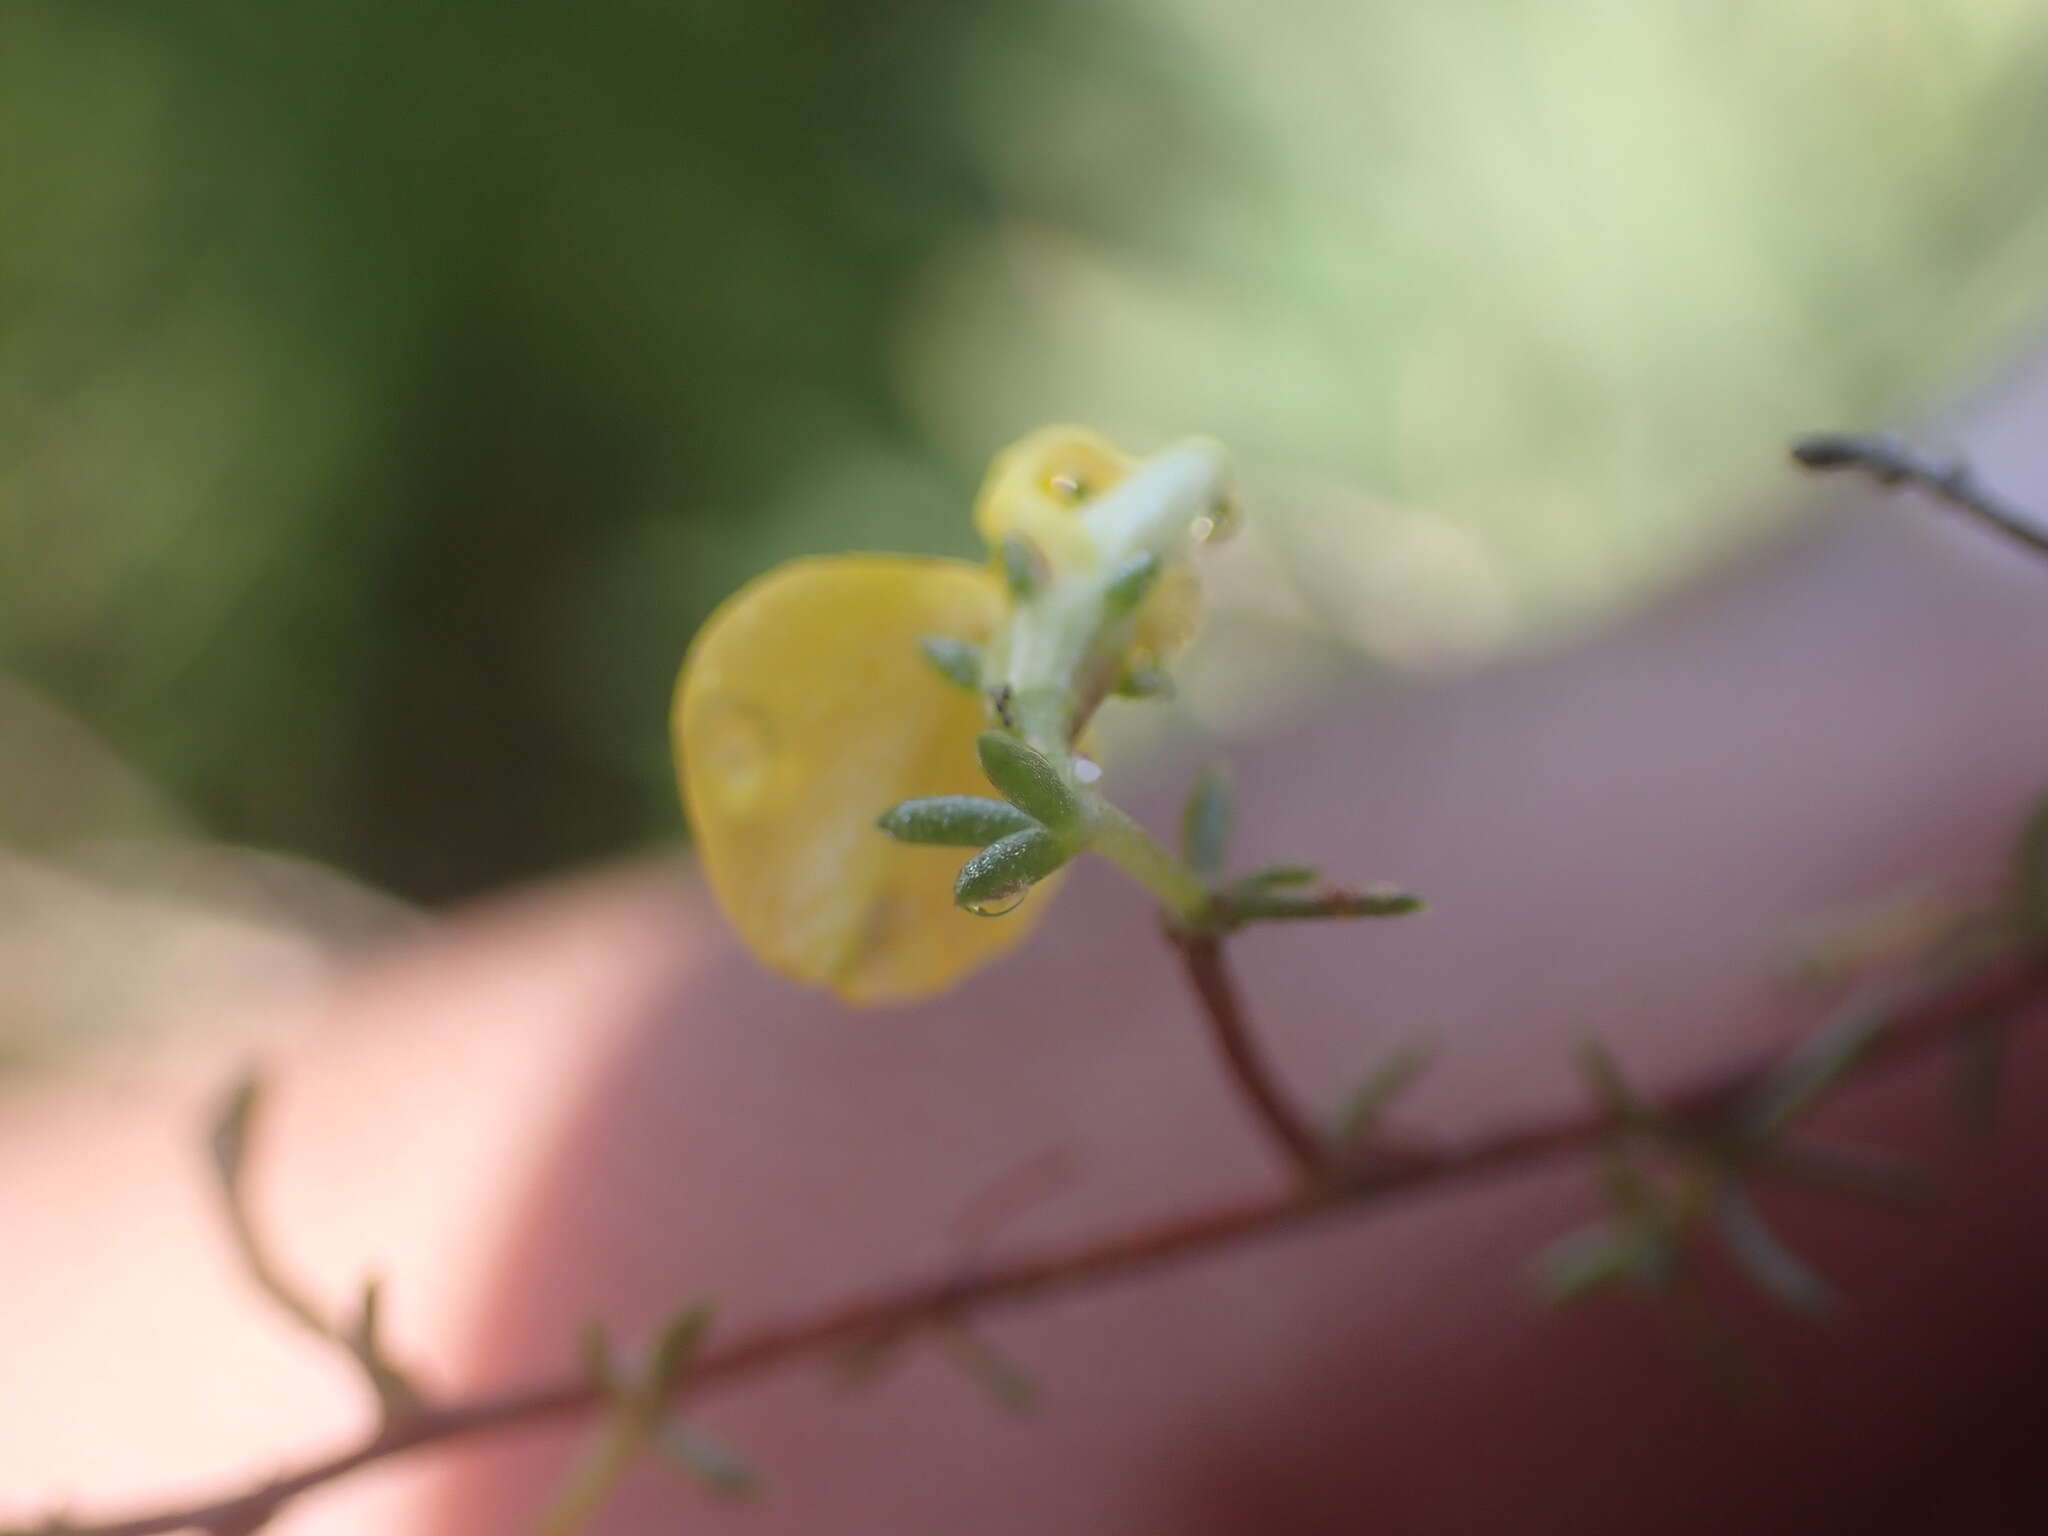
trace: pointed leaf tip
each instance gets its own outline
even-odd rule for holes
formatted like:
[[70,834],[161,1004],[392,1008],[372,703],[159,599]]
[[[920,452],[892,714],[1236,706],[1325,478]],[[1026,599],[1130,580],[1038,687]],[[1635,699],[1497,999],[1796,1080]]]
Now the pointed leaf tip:
[[644,1388],[653,1401],[658,1402],[666,1398],[681,1381],[694,1361],[713,1320],[713,1308],[708,1302],[699,1302],[684,1309],[660,1330],[648,1352]]
[[760,1492],[762,1480],[756,1471],[730,1448],[695,1426],[685,1423],[672,1423],[664,1427],[655,1443],[663,1456],[714,1495],[729,1499],[750,1499]]
[[929,635],[919,638],[918,645],[921,653],[937,672],[948,681],[966,690],[975,691],[980,688],[983,662],[982,648],[970,642],[943,635]]
[[1790,1309],[1811,1316],[1823,1316],[1833,1310],[1837,1299],[1831,1287],[1774,1234],[1745,1190],[1731,1181],[1723,1185],[1715,1207],[1715,1216],[1726,1246],[1745,1273],[1764,1291]]
[[1057,833],[1068,834],[1080,823],[1080,803],[1055,764],[1043,754],[1003,730],[984,731],[976,741],[976,753],[984,773],[995,788],[1009,802]]
[[1027,1375],[978,1334],[964,1325],[955,1321],[938,1323],[932,1330],[936,1342],[969,1379],[986,1391],[999,1406],[1010,1413],[1023,1415],[1036,1406],[1037,1388]]
[[259,1072],[252,1067],[244,1071],[225,1096],[210,1135],[210,1151],[219,1181],[232,1195],[240,1190],[255,1118],[260,1108],[264,1085]]
[[1612,1054],[1600,1039],[1589,1036],[1580,1043],[1578,1055],[1595,1100],[1613,1126],[1630,1127],[1645,1124],[1655,1118],[1653,1110],[1630,1086]]
[[1334,1138],[1340,1149],[1356,1149],[1372,1135],[1384,1110],[1423,1072],[1434,1056],[1434,1046],[1428,1042],[1414,1042],[1394,1049],[1369,1071],[1339,1112],[1334,1125]]

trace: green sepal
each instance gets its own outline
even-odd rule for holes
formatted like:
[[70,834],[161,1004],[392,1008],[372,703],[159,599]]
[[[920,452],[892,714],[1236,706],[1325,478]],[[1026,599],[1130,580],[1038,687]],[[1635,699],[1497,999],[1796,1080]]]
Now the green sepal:
[[942,635],[930,635],[919,638],[918,646],[921,653],[937,672],[948,681],[968,691],[978,691],[981,685],[983,662],[982,648],[973,643]]
[[1038,826],[1038,821],[1007,802],[985,797],[952,795],[917,798],[899,803],[878,817],[877,826],[896,840],[911,844],[982,848],[1006,836]]
[[999,839],[965,862],[955,880],[954,895],[955,904],[978,915],[1001,915],[998,910],[1062,866],[1070,856],[1069,846],[1044,827],[1035,826]]
[[1118,697],[1142,700],[1159,700],[1175,697],[1176,687],[1170,674],[1159,668],[1147,666],[1127,667],[1119,676],[1113,691]]
[[1004,536],[999,547],[999,561],[1006,586],[1013,600],[1019,602],[1027,601],[1050,580],[1051,571],[1043,553],[1028,539],[1013,533]]
[[1227,765],[1213,762],[1198,775],[1184,804],[1181,821],[1182,855],[1192,870],[1206,882],[1218,878],[1226,862],[1234,814],[1234,797],[1232,779]]
[[981,733],[976,742],[977,757],[988,780],[1007,801],[1057,833],[1068,834],[1078,827],[1082,814],[1079,800],[1051,759],[1006,732],[994,730]]
[[1109,575],[1104,590],[1104,605],[1113,615],[1126,616],[1135,612],[1155,585],[1164,567],[1163,559],[1157,553],[1145,552],[1130,557],[1119,563]]

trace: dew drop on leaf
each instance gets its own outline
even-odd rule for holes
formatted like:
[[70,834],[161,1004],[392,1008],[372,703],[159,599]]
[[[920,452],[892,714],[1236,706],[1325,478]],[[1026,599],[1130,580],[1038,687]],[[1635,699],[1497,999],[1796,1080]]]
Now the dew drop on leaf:
[[1233,537],[1241,526],[1242,516],[1235,503],[1227,500],[1219,500],[1192,523],[1191,533],[1195,542],[1203,544],[1224,542]]
[[964,904],[963,910],[981,917],[1000,917],[1017,909],[1031,893],[1028,885],[1009,893],[980,902],[972,902]]

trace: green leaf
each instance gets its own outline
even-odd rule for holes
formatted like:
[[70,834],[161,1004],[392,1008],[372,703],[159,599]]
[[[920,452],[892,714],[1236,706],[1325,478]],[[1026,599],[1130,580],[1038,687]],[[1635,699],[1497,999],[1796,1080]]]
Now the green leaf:
[[1004,536],[999,549],[999,557],[1005,581],[1013,600],[1020,602],[1027,600],[1042,587],[1050,577],[1050,569],[1042,552],[1027,539],[1015,534]]
[[1598,1290],[1625,1283],[1659,1291],[1667,1289],[1676,1270],[1676,1251],[1663,1235],[1634,1227],[1604,1223],[1563,1236],[1544,1250],[1536,1260],[1533,1279],[1540,1295],[1552,1305],[1563,1305]]
[[357,1313],[347,1336],[343,1341],[354,1355],[365,1374],[387,1420],[401,1419],[420,1406],[419,1394],[403,1371],[393,1363],[385,1351],[382,1336],[382,1286],[380,1278],[370,1277],[364,1281]]
[[255,1119],[261,1104],[264,1086],[260,1075],[252,1067],[236,1080],[226,1096],[212,1128],[209,1146],[219,1182],[232,1200],[239,1199]]
[[1342,1106],[1334,1122],[1333,1139],[1340,1149],[1357,1148],[1372,1134],[1383,1111],[1418,1077],[1433,1057],[1433,1046],[1423,1043],[1413,1043],[1397,1048],[1376,1064]]
[[1212,763],[1198,775],[1184,805],[1181,821],[1182,855],[1189,866],[1205,881],[1217,879],[1226,863],[1234,815],[1234,794],[1231,774],[1226,764]]
[[977,1335],[958,1322],[942,1322],[933,1326],[933,1336],[944,1351],[969,1378],[986,1391],[1005,1410],[1018,1415],[1027,1412],[1034,1406],[1037,1394],[1034,1385],[1024,1374]]
[[1025,891],[1063,865],[1071,854],[1068,846],[1041,825],[1000,838],[964,863],[955,881],[954,894],[955,904],[978,915],[997,916],[1008,910]]
[[878,828],[904,843],[982,848],[1005,836],[1040,826],[1036,820],[1004,801],[983,797],[952,795],[910,799],[891,808],[877,819]]
[[1123,561],[1111,572],[1104,590],[1105,605],[1111,613],[1122,616],[1134,613],[1154,586],[1164,567],[1164,562],[1158,554],[1147,552],[1131,556]]
[[1337,889],[1302,893],[1273,887],[1248,888],[1241,886],[1233,889],[1224,905],[1232,922],[1277,921],[1400,917],[1420,911],[1427,905],[1418,895],[1390,886],[1377,886],[1351,890]]
[[671,1395],[693,1363],[713,1320],[714,1310],[709,1303],[700,1302],[687,1307],[662,1327],[649,1349],[645,1371],[640,1388],[650,1403],[659,1404]]
[[693,1425],[677,1422],[665,1426],[654,1443],[663,1456],[712,1493],[724,1498],[747,1499],[757,1495],[761,1487],[761,1479],[751,1466],[724,1444]]
[[919,648],[924,657],[945,679],[968,691],[977,691],[981,683],[983,659],[982,649],[973,643],[942,635],[929,635],[918,640]]
[[1751,1093],[1740,1111],[1739,1122],[1751,1141],[1761,1143],[1775,1138],[1864,1062],[1892,1025],[1892,1014],[1888,1008],[1878,1004],[1852,1011],[1795,1050]]
[[976,741],[977,757],[988,780],[1006,800],[1055,832],[1065,835],[1076,829],[1081,821],[1081,804],[1055,764],[1043,754],[1003,730],[984,731]]
[[1815,1317],[1831,1311],[1836,1300],[1830,1287],[1774,1235],[1745,1191],[1732,1181],[1723,1185],[1715,1206],[1716,1219],[1726,1246],[1743,1270],[1758,1286],[1790,1309]]

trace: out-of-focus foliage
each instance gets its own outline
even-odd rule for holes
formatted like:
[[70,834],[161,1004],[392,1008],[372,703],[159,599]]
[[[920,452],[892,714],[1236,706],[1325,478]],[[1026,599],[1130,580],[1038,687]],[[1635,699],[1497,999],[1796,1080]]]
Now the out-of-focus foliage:
[[1778,478],[1788,429],[1871,421],[1959,377],[2042,299],[2048,269],[2048,8],[2018,0],[441,0],[417,5],[251,4],[248,0],[12,0],[0,9],[0,665],[78,716],[184,815],[219,837],[262,841],[438,898],[666,835],[673,827],[662,719],[675,659],[699,618],[746,575],[802,550],[883,547],[967,552],[960,521],[991,448],[1043,419],[1088,419],[1140,447],[1200,429],[1226,438],[1249,465],[1255,575],[1235,600],[1239,623],[1267,643],[1226,649],[1193,701],[1226,707],[1232,656],[1284,664],[1362,650],[1395,661],[1496,644],[1656,579],[1726,537]]

